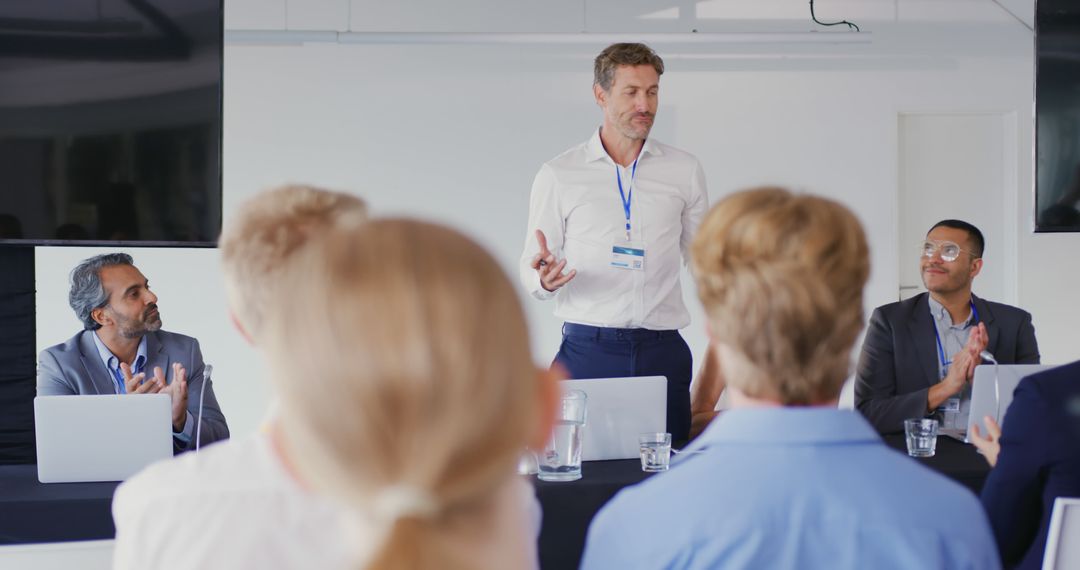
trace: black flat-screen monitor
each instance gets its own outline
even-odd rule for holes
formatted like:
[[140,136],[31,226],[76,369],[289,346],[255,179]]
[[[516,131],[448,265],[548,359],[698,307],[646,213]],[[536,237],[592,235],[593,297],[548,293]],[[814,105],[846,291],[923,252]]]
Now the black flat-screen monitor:
[[0,245],[130,245],[213,246],[221,228],[222,29],[222,0],[37,0],[20,2],[0,1]]
[[1035,231],[1080,231],[1080,0],[1038,0],[1036,6],[1036,169]]

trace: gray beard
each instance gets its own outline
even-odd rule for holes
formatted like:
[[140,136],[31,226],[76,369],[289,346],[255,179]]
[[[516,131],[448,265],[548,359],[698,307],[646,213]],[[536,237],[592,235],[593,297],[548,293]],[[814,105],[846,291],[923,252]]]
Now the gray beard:
[[119,331],[121,336],[128,339],[135,339],[140,338],[149,332],[155,332],[161,329],[162,325],[160,318],[151,323],[140,324],[139,326],[131,327],[122,326]]

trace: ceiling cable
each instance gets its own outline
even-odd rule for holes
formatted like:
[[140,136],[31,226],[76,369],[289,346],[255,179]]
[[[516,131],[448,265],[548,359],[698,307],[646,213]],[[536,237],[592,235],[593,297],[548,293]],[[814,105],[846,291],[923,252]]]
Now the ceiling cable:
[[814,8],[814,0],[809,0],[810,10],[812,21],[820,25],[825,26],[847,25],[849,29],[853,29],[857,32],[861,31],[859,27],[855,24],[846,20],[835,22],[823,22],[818,20],[815,15]]

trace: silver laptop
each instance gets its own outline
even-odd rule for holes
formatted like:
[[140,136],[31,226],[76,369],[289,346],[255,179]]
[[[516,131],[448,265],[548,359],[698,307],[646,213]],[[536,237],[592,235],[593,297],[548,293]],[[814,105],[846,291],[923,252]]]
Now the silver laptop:
[[667,381],[663,376],[646,377],[565,380],[561,382],[563,390],[581,390],[587,394],[585,427],[583,431],[582,456],[583,461],[639,458],[638,436],[642,433],[666,431]]
[[172,456],[171,400],[169,394],[146,394],[142,395],[105,395],[39,396],[34,399],[37,452],[38,478],[41,483],[72,482],[122,481],[152,462]]
[[993,418],[999,425],[1003,425],[1006,412],[1012,400],[1014,392],[1022,378],[1056,367],[1052,365],[1032,365],[980,365],[976,367],[972,382],[972,394],[967,422],[967,428],[964,434],[964,441],[970,443],[969,434],[973,425],[979,425],[981,433],[985,436],[986,428],[983,422],[983,417],[988,415]]

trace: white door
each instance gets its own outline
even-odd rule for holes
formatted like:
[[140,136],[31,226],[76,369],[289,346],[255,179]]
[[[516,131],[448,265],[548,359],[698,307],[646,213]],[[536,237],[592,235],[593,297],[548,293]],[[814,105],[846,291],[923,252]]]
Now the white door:
[[1010,114],[900,114],[899,119],[899,203],[898,222],[899,298],[904,299],[924,291],[919,270],[920,249],[928,229],[942,219],[959,219],[972,223],[983,232],[986,242],[983,268],[973,285],[974,294],[987,299],[1009,303],[1016,303],[1016,228],[1014,206],[1016,194],[1016,143],[1014,119]]

